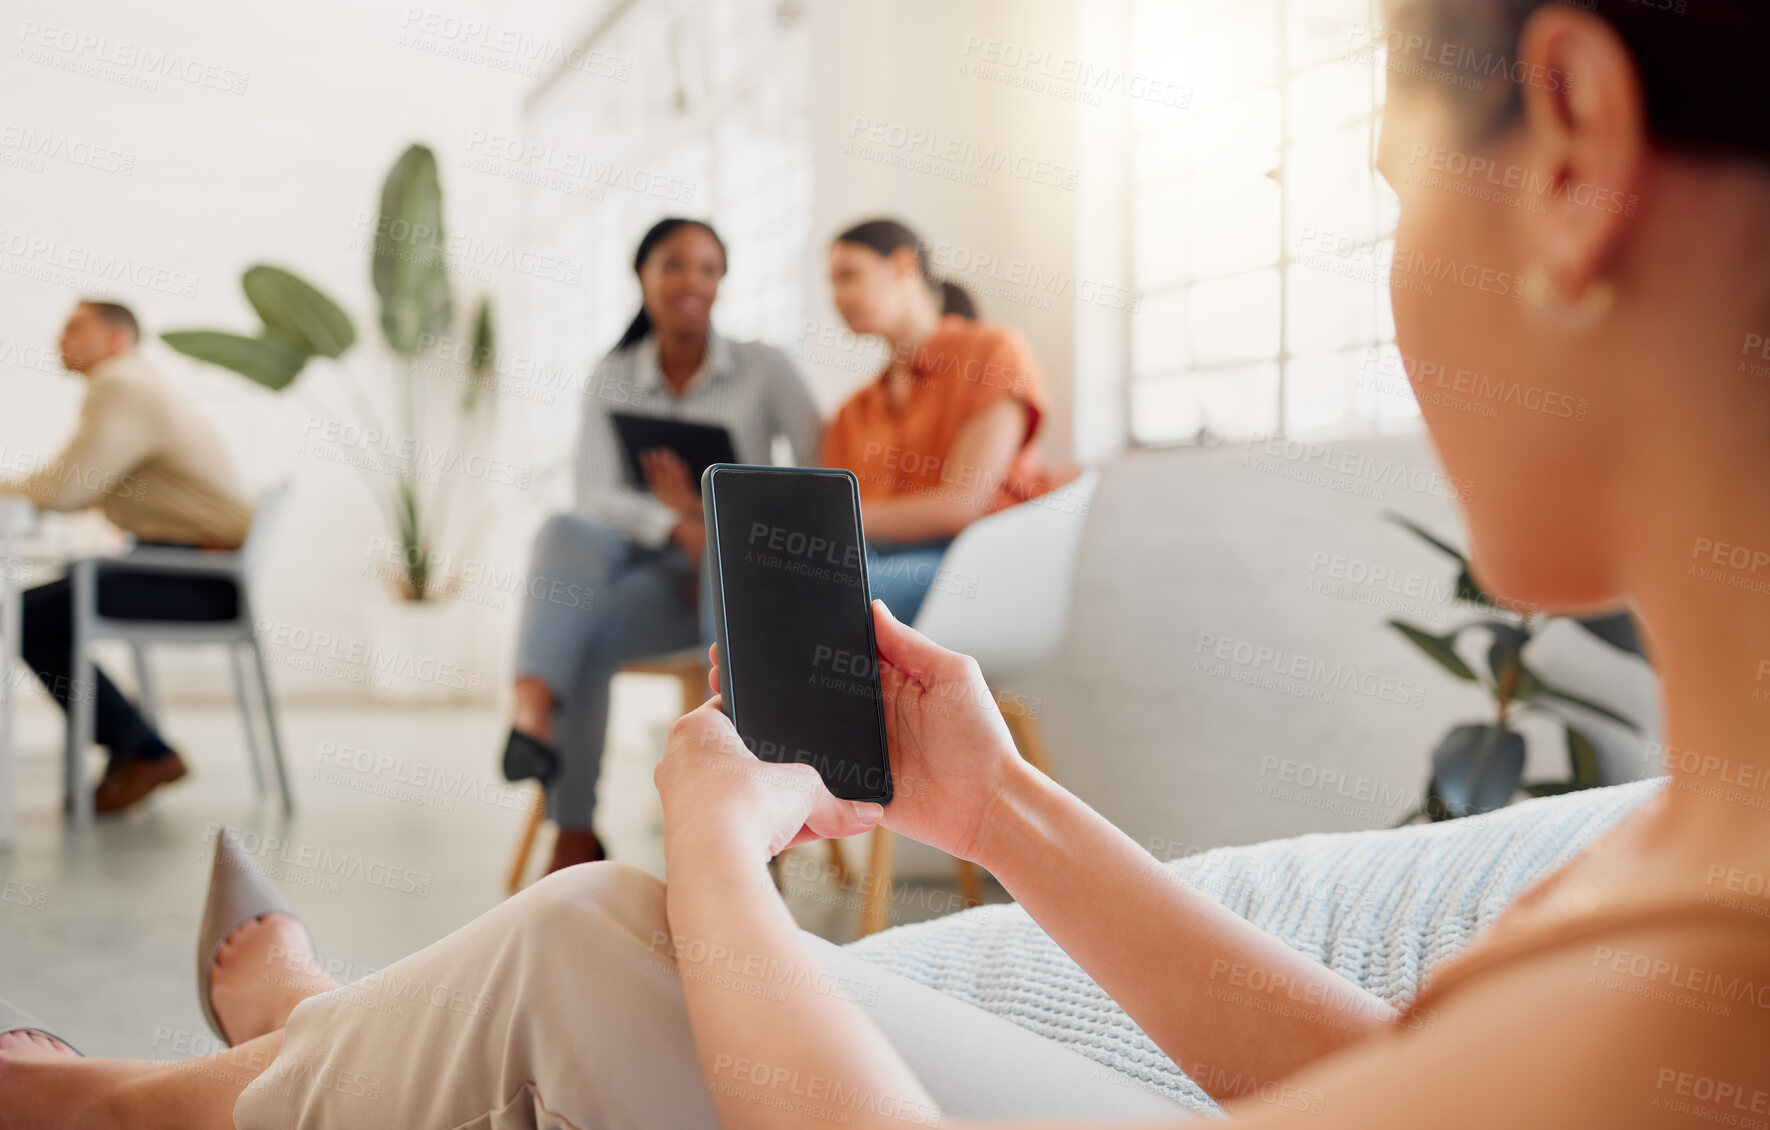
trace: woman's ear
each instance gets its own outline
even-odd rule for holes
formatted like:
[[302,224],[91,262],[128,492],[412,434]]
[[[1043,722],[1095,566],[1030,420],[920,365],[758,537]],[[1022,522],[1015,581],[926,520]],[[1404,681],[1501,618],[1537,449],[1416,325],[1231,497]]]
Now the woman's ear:
[[923,277],[921,258],[916,249],[906,246],[894,248],[888,257],[895,277],[901,279],[912,277],[919,279]]
[[1539,9],[1527,22],[1520,39],[1519,56],[1510,80],[1520,81],[1530,167],[1546,180],[1544,266],[1569,299],[1575,299],[1605,273],[1637,209],[1648,142],[1642,82],[1626,44],[1608,22],[1575,6],[1555,4]]

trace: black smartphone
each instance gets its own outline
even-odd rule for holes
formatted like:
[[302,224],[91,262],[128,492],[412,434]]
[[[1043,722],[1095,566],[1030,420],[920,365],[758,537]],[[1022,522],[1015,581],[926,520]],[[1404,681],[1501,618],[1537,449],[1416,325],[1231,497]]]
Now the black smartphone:
[[717,464],[707,467],[701,481],[723,709],[750,750],[763,761],[810,763],[833,794],[843,799],[889,802],[892,790],[856,477],[846,470]]

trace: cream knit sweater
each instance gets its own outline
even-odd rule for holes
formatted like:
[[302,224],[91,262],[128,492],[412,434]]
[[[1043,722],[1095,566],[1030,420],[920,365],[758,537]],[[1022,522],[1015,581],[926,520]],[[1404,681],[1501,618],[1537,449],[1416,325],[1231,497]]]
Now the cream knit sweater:
[[233,468],[216,431],[162,380],[136,351],[130,350],[92,366],[77,429],[61,453],[24,479],[0,483],[0,491],[26,497],[44,510],[75,511],[98,505],[111,522],[142,540],[187,542],[214,548],[236,548],[245,538],[252,510],[243,497]]

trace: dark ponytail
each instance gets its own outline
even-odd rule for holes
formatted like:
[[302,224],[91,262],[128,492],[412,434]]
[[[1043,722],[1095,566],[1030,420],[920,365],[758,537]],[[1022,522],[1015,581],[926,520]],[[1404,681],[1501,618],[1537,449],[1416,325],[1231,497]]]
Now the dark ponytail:
[[925,283],[940,295],[943,313],[957,314],[971,320],[977,319],[977,310],[974,302],[966,290],[955,282],[937,279],[931,269],[929,247],[912,229],[895,220],[882,218],[863,222],[848,229],[837,236],[834,242],[867,247],[882,256],[888,256],[900,248],[908,247],[916,252]]
[[976,308],[969,294],[959,285],[949,280],[940,282],[944,313],[956,314],[970,320],[977,320]]
[[[670,217],[659,221],[648,230],[641,240],[635,254],[633,268],[636,275],[640,272],[650,255],[662,241],[679,228],[686,226],[696,226],[706,231],[720,248],[722,259],[727,255],[725,246],[715,230],[705,222],[686,218]],[[640,308],[618,341],[610,351],[611,356],[636,347],[651,331],[652,324],[642,300]]]

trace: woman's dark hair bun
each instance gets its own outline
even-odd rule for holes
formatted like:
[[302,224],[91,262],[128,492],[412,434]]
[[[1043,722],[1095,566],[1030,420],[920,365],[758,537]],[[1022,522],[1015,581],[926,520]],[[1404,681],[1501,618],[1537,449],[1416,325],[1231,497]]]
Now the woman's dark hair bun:
[[867,247],[882,256],[889,256],[898,249],[906,247],[916,251],[924,281],[940,295],[943,313],[951,313],[975,320],[977,316],[976,305],[968,293],[958,284],[938,278],[932,273],[930,247],[920,236],[905,224],[891,218],[879,218],[859,223],[840,233],[833,241]]
[[952,281],[943,281],[940,285],[943,302],[943,313],[956,314],[971,320],[977,320],[976,307],[968,292],[962,287]]

